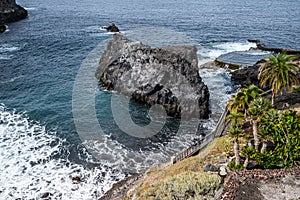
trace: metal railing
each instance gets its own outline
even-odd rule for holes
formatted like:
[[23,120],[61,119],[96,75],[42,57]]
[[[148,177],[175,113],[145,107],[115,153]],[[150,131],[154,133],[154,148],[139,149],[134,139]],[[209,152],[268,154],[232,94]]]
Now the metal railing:
[[171,163],[174,164],[186,158],[190,157],[194,155],[207,146],[214,138],[222,136],[224,131],[226,128],[226,126],[225,119],[228,112],[229,111],[225,110],[219,119],[215,129],[209,134],[205,136],[204,140],[199,141],[195,144],[186,149],[181,152],[177,153],[176,155],[171,158]]

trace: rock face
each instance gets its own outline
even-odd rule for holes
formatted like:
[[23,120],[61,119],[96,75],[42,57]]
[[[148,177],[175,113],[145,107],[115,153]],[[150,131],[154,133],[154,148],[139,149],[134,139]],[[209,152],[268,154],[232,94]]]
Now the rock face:
[[0,2],[0,21],[7,23],[18,21],[26,18],[28,14],[27,10],[26,10],[22,7],[18,5],[17,5],[15,0],[3,0],[1,1]]
[[243,87],[247,87],[251,85],[252,84],[259,85],[258,75],[259,73],[259,68],[261,64],[264,61],[260,61],[253,66],[244,68],[231,72],[231,80],[239,84]]
[[207,86],[203,83],[199,75],[196,51],[196,47],[192,46],[171,46],[152,49],[150,46],[137,42],[130,41],[121,34],[115,34],[113,40],[109,42],[106,50],[102,56],[99,66],[96,73],[96,76],[103,88],[110,90],[115,90],[130,97],[136,101],[149,106],[156,104],[163,105],[169,116],[180,117],[184,117],[188,114],[188,117],[209,118],[209,94]]

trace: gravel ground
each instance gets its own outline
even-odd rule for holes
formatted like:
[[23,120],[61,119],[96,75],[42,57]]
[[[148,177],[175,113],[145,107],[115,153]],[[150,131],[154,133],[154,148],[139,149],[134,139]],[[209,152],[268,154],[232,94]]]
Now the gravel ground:
[[260,200],[300,200],[300,167],[289,169],[263,170],[240,170],[233,172],[226,178],[224,183],[224,187],[220,200]]

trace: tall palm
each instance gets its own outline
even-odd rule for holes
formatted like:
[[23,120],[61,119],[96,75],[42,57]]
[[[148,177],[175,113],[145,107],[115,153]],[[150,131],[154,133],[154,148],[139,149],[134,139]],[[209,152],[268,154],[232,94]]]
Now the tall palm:
[[230,130],[228,131],[229,135],[233,137],[234,139],[234,146],[235,162],[236,166],[240,165],[241,163],[240,155],[239,144],[238,138],[239,136],[242,132],[242,131],[239,127],[235,126],[232,126]]
[[263,86],[270,86],[272,90],[272,104],[274,107],[274,101],[275,97],[278,93],[282,94],[283,90],[287,88],[291,90],[293,85],[297,85],[298,83],[298,74],[299,68],[296,64],[291,62],[297,58],[297,56],[288,56],[284,50],[283,52],[278,54],[278,55],[267,56],[268,61],[260,67],[260,72],[258,76],[259,81],[260,79],[260,84]]
[[254,99],[250,106],[248,113],[249,114],[251,118],[251,122],[253,126],[253,131],[254,145],[256,150],[260,149],[259,148],[260,140],[259,142],[258,132],[258,128],[257,124],[262,114],[267,111],[271,108],[271,103],[267,100],[263,98],[256,98],[258,99]]

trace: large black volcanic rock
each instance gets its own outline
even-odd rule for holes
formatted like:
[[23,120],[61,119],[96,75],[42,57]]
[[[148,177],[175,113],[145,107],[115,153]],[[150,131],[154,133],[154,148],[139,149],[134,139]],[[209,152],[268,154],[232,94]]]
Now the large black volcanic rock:
[[26,18],[28,16],[28,12],[22,7],[16,4],[15,0],[2,0],[4,1],[0,1],[0,21],[4,22],[5,23],[15,22]]
[[253,66],[242,68],[231,72],[231,80],[239,84],[243,87],[247,87],[251,85],[252,84],[259,85],[258,75],[259,73],[259,68],[261,65],[263,61],[259,61]]
[[209,94],[207,86],[203,83],[198,71],[198,64],[196,52],[198,50],[193,46],[170,46],[152,49],[150,46],[137,42],[130,41],[121,34],[115,34],[112,40],[108,42],[107,49],[103,54],[96,73],[96,76],[103,88],[111,90],[115,90],[122,94],[129,96],[136,101],[150,106],[156,104],[164,105],[168,115],[178,117],[182,117],[183,112],[188,117],[209,118]]

